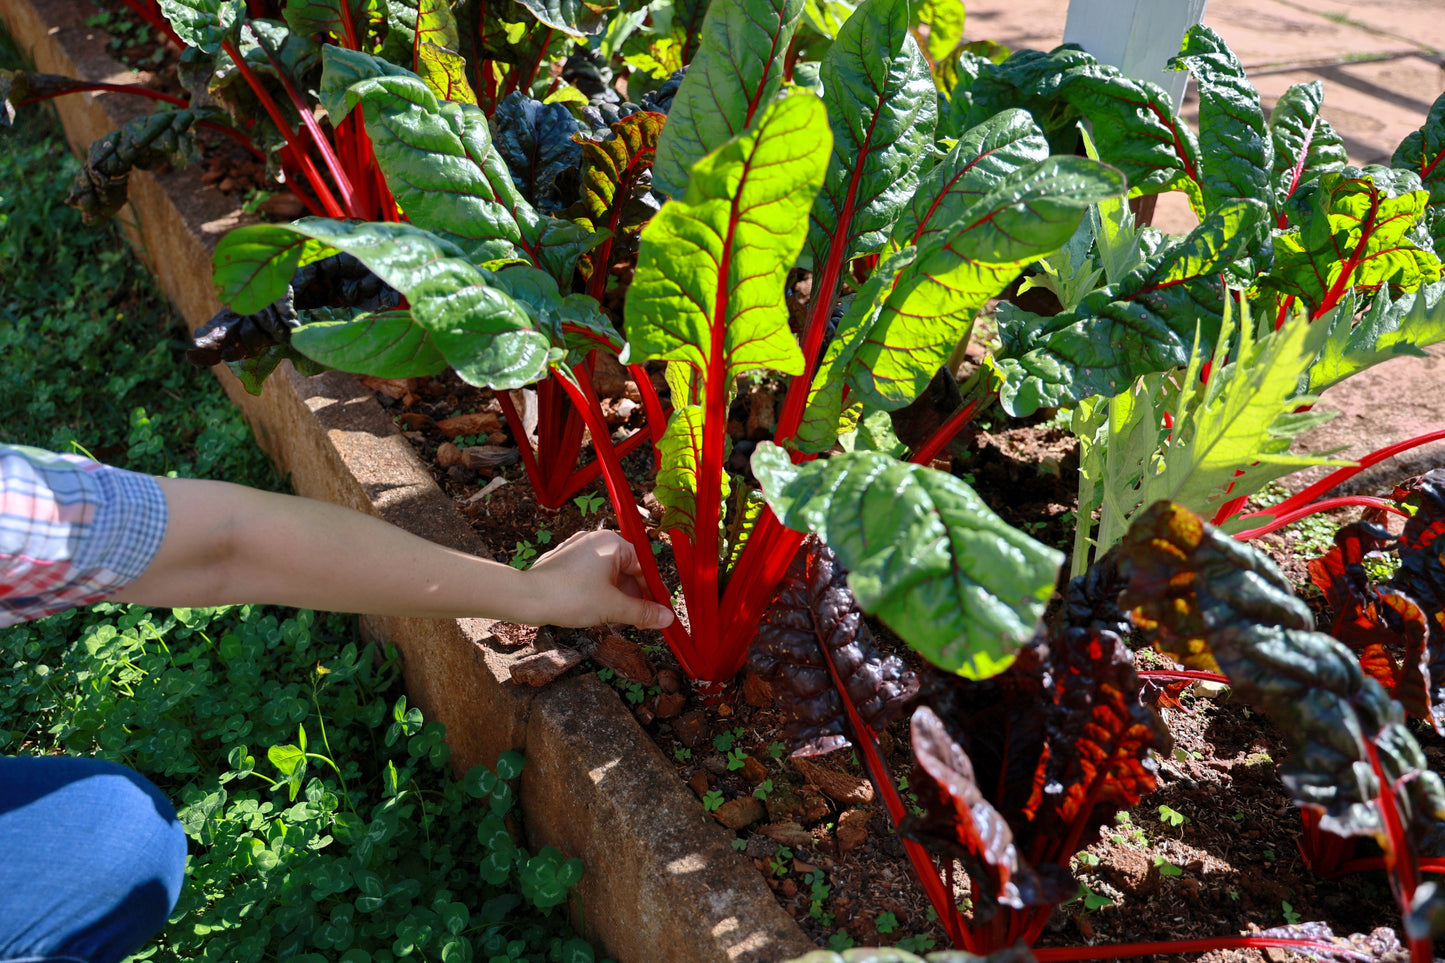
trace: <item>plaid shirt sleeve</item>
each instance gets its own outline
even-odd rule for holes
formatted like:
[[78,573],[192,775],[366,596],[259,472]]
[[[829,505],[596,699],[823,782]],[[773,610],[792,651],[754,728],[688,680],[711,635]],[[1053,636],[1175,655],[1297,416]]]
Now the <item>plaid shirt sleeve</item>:
[[106,466],[74,455],[60,455],[21,446],[0,445],[0,628],[102,600],[130,584],[146,570],[161,544],[168,521],[164,494],[153,477]]

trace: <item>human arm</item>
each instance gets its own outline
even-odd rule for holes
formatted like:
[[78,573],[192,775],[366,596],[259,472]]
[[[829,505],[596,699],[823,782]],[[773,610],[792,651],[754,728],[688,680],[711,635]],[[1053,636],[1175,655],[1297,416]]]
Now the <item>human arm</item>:
[[432,543],[370,516],[322,501],[265,492],[226,482],[159,478],[169,516],[161,546],[143,575],[112,596],[114,600],[169,607],[258,602],[366,614],[446,618],[491,617],[531,624],[586,626],[612,620],[655,629],[670,623],[674,613],[665,606],[642,599],[640,568],[632,545],[613,532],[591,532],[568,540],[524,572]]

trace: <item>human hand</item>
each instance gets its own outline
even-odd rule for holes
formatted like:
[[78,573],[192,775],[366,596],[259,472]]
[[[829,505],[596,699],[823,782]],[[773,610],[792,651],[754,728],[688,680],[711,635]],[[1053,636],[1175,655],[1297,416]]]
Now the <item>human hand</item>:
[[587,627],[610,621],[622,622],[646,629],[661,629],[672,623],[675,616],[670,607],[645,599],[641,564],[631,543],[614,531],[593,531],[575,534],[536,560],[527,572],[527,586],[537,592],[535,603],[541,611],[537,622],[567,627]]

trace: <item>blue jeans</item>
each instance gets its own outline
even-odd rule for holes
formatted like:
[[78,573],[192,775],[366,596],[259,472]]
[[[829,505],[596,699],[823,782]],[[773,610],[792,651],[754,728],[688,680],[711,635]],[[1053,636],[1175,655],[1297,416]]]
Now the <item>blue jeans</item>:
[[134,951],[161,929],[178,899],[184,875],[187,841],[171,805],[149,780],[121,766],[97,760],[52,755],[48,757],[0,757],[0,963],[115,963]]

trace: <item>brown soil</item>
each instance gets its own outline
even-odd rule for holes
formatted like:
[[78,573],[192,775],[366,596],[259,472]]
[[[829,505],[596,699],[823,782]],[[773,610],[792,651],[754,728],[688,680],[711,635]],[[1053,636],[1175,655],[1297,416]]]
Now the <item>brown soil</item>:
[[[1337,935],[1400,926],[1385,874],[1373,872],[1330,881],[1311,874],[1297,847],[1301,821],[1276,777],[1286,747],[1272,723],[1240,704],[1186,693],[1163,713],[1177,745],[1170,758],[1160,760],[1160,786],[1074,863],[1081,886],[1079,897],[1055,911],[1040,947],[1237,935],[1296,921],[1326,921]],[[722,823],[738,830],[736,847],[754,862],[784,907],[822,947],[845,937],[858,945],[891,945],[910,938],[941,949],[947,944],[879,803],[859,801],[872,792],[853,752],[841,751],[814,761],[835,775],[824,778],[789,759],[778,735],[783,723],[763,683],[745,673],[720,704],[707,705],[688,692],[685,703],[667,694],[679,673],[659,634],[627,630],[633,668],[602,669],[686,782]],[[450,374],[434,380],[374,384],[423,459],[501,559],[522,561],[578,530],[616,524],[604,496],[590,513],[574,502],[553,513],[539,509],[520,463],[497,468],[436,465],[437,450],[445,441],[515,447],[505,424],[485,437],[449,439],[436,423],[455,413],[501,411],[491,391],[466,386]],[[1071,539],[1077,457],[1069,432],[1046,421],[1008,423],[999,415],[970,438],[972,455],[955,466],[1008,521],[1063,549]],[[628,645],[608,630],[579,633],[544,629],[544,640],[594,652],[608,635],[607,646]],[[911,770],[905,722],[884,733],[884,746],[896,779]],[[1306,584],[1302,561],[1290,551],[1292,536],[1279,535],[1264,542],[1299,585]],[[638,496],[646,499],[651,451],[645,445],[627,462]],[[1264,960],[1259,951],[1216,951],[1200,958],[1211,962]],[[535,630],[512,626],[507,637],[518,644],[537,641]],[[1445,747],[1421,734],[1433,761],[1445,756]],[[675,584],[665,544],[659,555],[667,584]],[[594,660],[573,671],[596,671],[603,664]],[[636,416],[613,427],[624,430],[641,422]],[[478,497],[495,477],[506,483]],[[599,482],[585,495],[606,495]]]

